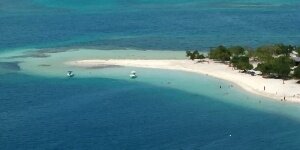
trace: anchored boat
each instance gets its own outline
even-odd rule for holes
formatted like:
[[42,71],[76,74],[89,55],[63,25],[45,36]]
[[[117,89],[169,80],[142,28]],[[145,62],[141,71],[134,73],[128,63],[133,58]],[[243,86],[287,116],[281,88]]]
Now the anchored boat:
[[72,77],[74,77],[75,73],[74,75],[73,71],[68,71],[67,76],[71,78]]
[[136,71],[131,71],[131,72],[130,76],[129,74],[130,78],[135,79],[133,78],[137,78],[137,76]]

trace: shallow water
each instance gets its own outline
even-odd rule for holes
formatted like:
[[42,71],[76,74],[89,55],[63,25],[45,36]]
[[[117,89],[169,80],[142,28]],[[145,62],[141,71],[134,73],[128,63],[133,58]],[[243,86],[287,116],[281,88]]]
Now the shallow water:
[[[20,62],[18,63],[9,63],[11,67],[2,68],[0,76],[0,128],[1,132],[0,149],[128,149],[287,149],[299,148],[300,119],[299,115],[300,105],[291,103],[276,101],[247,93],[231,83],[204,75],[177,71],[123,67],[86,68],[70,67],[64,64],[67,61],[82,59],[105,59],[116,58],[143,59],[184,59],[184,52],[162,51],[144,51],[128,50],[106,51],[86,49],[82,50],[75,49],[70,51],[57,53],[44,53],[50,57],[37,57],[27,50],[20,52],[6,53],[2,55],[1,61]],[[134,80],[130,79],[128,73],[135,69],[140,77]],[[66,70],[74,70],[75,78],[70,79],[66,77]],[[17,66],[20,66],[20,70],[13,69]],[[219,88],[220,84],[223,88]]]
[[228,89],[218,89],[221,83],[225,88],[228,83],[211,78],[182,72],[172,72],[160,70],[139,69],[140,77],[133,81],[122,75],[133,68],[113,68],[118,74],[109,78],[62,78],[29,76],[22,74],[11,74],[1,75],[0,82],[1,93],[0,98],[0,128],[1,132],[0,149],[7,149],[144,149],[287,149],[295,149],[299,146],[300,130],[299,105],[271,101],[266,99],[248,94],[235,87]]
[[[252,47],[262,44],[283,42],[290,44],[299,44],[300,4],[298,0],[251,0],[247,1],[235,0],[212,0],[208,1],[188,0],[144,0],[140,1],[108,0],[96,0],[92,1],[80,0],[0,0],[0,149],[101,149],[105,150],[118,149],[261,149],[298,149],[300,137],[300,105],[276,101],[247,93],[231,83],[202,75],[183,72],[152,69],[117,67],[92,68],[88,69],[66,66],[64,62],[81,59],[184,59],[184,49],[200,49],[204,51],[219,44],[232,45],[239,44]],[[137,70],[139,77],[135,80],[128,79],[128,75],[131,70]],[[71,79],[65,78],[67,70],[73,70],[76,75]]]

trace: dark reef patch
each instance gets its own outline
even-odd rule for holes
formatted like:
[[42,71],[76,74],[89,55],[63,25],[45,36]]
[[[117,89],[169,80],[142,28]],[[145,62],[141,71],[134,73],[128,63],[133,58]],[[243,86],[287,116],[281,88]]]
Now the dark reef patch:
[[25,58],[46,58],[52,56],[49,54],[54,53],[58,53],[70,51],[72,50],[73,51],[77,51],[73,49],[63,48],[45,48],[47,49],[42,49],[34,51],[30,51],[23,53],[24,54],[14,56],[6,57],[8,59]]
[[36,52],[34,53],[26,54],[14,56],[7,57],[7,59],[11,59],[22,58],[46,58],[51,56],[48,54]]
[[2,69],[12,71],[20,71],[21,69],[21,67],[19,65],[20,62],[0,62],[0,69]]
[[48,64],[41,64],[37,66],[44,67],[50,67],[52,65]]

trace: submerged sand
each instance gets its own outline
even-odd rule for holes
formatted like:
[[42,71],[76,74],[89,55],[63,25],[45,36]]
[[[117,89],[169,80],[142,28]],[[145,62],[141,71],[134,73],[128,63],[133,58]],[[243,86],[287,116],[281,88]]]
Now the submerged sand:
[[107,65],[111,65],[131,67],[153,68],[160,69],[167,69],[185,71],[203,74],[232,82],[249,92],[263,96],[278,100],[293,102],[300,102],[300,85],[296,83],[296,80],[289,80],[285,81],[278,79],[266,79],[259,76],[252,76],[248,74],[241,73],[237,70],[235,70],[227,65],[209,60],[203,62],[199,62],[188,60],[151,60],[116,59],[100,60],[95,59],[91,60],[79,60],[66,62],[66,66],[67,65],[86,68],[97,67]]

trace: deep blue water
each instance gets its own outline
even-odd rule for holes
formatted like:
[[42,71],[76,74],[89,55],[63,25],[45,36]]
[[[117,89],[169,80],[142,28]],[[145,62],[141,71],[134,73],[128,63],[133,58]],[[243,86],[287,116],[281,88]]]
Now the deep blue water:
[[[13,62],[7,60],[0,60],[0,149],[99,149],[103,150],[126,149],[239,149],[300,149],[300,121],[279,113],[290,111],[284,107],[275,114],[229,103],[225,103],[218,99],[210,97],[204,94],[193,94],[178,90],[140,83],[102,78],[76,78],[72,80],[56,78],[32,76],[14,73],[6,73],[23,71],[19,64],[23,61]],[[152,49],[165,50],[206,49],[220,44],[231,45],[239,44],[252,47],[263,44],[282,42],[292,44],[299,44],[300,38],[300,3],[296,0],[212,0],[208,1],[188,0],[88,0],[0,0],[0,52],[29,48],[68,48],[72,47],[87,48],[106,48],[110,49],[123,48]],[[191,80],[186,81],[193,84]]]
[[192,94],[172,89],[152,86],[146,84],[100,78],[78,78],[73,80],[65,79],[47,78],[14,74],[0,75],[0,132],[0,150],[13,149],[115,149],[236,149],[275,149],[298,149],[300,145],[300,123],[279,115],[271,114],[229,104],[201,95]]
[[120,0],[114,0],[110,1],[104,0],[85,1],[81,0],[72,1],[68,0],[63,1],[51,0],[26,0],[22,1],[12,0],[1,0],[0,7],[0,50],[5,50],[25,48],[80,47],[107,48],[111,49],[120,48],[157,49],[163,50],[164,49],[183,50],[188,49],[201,49],[206,50],[219,44],[232,45],[238,44],[253,47],[263,44],[278,43],[299,44],[300,38],[300,14],[298,10],[300,9],[300,2],[292,0],[286,1],[280,0],[272,1],[262,0],[242,1],[238,0],[226,1],[216,0],[210,1],[181,0],[176,2],[167,0],[161,1],[140,1],[132,0],[128,1]]

